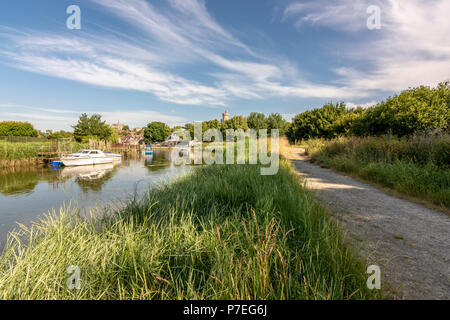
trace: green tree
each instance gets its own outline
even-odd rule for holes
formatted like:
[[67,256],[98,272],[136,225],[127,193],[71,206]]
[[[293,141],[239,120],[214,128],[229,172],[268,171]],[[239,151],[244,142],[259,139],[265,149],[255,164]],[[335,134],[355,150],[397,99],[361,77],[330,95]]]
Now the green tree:
[[357,107],[356,109],[352,109],[347,112],[343,114],[337,119],[333,122],[332,127],[332,131],[334,136],[345,135],[353,134],[355,124],[364,113],[365,110],[361,107]]
[[90,117],[85,113],[80,116],[77,125],[73,126],[74,130],[74,136],[77,141],[80,142],[84,140],[88,137],[94,137],[101,140],[108,140],[112,133],[111,126],[107,125],[105,121],[101,121],[101,115],[97,114],[94,114]]
[[0,136],[14,136],[33,137],[37,137],[38,135],[38,131],[34,129],[33,125],[27,122],[3,121],[5,122],[0,122]]
[[52,132],[49,134],[47,136],[48,139],[60,139],[67,138],[65,139],[72,138],[73,138],[73,134],[74,133],[62,130],[60,131]]
[[282,116],[278,113],[273,113],[268,116],[267,121],[269,130],[276,129],[280,130],[279,131],[279,136],[285,135],[288,127],[288,122],[284,120]]
[[219,120],[215,119],[213,120],[207,121],[206,124],[207,129],[214,129],[221,130],[222,126]]
[[146,144],[147,143],[152,143],[164,141],[171,133],[171,129],[170,128],[167,124],[160,122],[152,122],[147,125],[147,126],[144,131],[144,136]]
[[248,127],[257,131],[259,131],[261,129],[268,129],[268,122],[264,114],[262,113],[252,112],[247,119]]
[[432,89],[426,86],[422,86],[403,91],[399,94],[389,98],[375,106],[368,109],[364,112],[363,116],[357,119],[354,124],[353,131],[355,135],[380,135],[392,132],[394,135],[401,136],[409,135],[418,132],[425,132],[436,129],[441,130],[449,130],[450,118],[450,84],[447,80],[446,82],[440,83],[437,87]]
[[225,122],[222,127],[223,127],[223,130],[229,129],[233,129],[235,130],[239,129],[248,130],[249,128],[247,121],[247,119],[243,116],[235,116]]
[[109,139],[112,143],[118,143],[120,138],[119,134],[118,134],[117,130],[112,129],[111,131],[111,135]]
[[348,112],[343,102],[335,104],[329,103],[320,108],[311,110],[298,114],[294,119],[287,133],[288,137],[291,141],[297,141],[302,139],[306,139],[318,137],[331,138],[337,136],[333,130],[333,123],[340,117]]

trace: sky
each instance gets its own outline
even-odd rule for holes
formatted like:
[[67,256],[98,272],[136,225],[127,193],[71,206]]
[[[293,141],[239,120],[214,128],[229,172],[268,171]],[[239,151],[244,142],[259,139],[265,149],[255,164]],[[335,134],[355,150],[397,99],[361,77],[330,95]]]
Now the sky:
[[[251,112],[280,113],[289,121],[295,114],[333,102],[345,102],[351,107],[359,105],[367,107],[407,88],[422,85],[434,86],[450,77],[450,1],[445,0],[192,0],[5,0],[0,2],[0,120],[28,121],[41,130],[70,130],[81,113],[98,113],[110,124],[120,122],[138,128],[152,121],[162,121],[172,126],[218,118],[227,109],[231,115],[247,115]],[[67,8],[72,5],[80,6],[81,29],[69,29]],[[380,13],[379,28],[368,28],[368,20],[374,17],[368,6],[376,6]]]

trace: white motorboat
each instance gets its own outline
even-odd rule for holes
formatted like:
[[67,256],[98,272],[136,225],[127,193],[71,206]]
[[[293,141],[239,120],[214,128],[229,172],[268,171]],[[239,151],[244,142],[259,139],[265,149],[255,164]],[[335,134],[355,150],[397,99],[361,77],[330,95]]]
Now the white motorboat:
[[61,158],[61,162],[67,167],[74,166],[95,165],[109,163],[115,163],[121,161],[121,156],[116,154],[109,153],[105,153],[99,150],[81,150],[76,153],[72,154],[65,157]]
[[110,156],[112,156],[114,161],[113,161],[114,163],[121,162],[122,160],[122,155],[118,154],[116,154],[109,152],[104,152],[105,155],[109,157]]

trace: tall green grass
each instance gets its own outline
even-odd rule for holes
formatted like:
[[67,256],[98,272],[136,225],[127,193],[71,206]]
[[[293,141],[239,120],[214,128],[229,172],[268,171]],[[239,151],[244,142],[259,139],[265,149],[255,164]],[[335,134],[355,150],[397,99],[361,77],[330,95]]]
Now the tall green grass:
[[[12,235],[0,260],[0,299],[362,299],[377,298],[378,294],[367,289],[364,263],[345,247],[342,235],[336,224],[329,219],[326,212],[303,187],[287,161],[282,161],[279,173],[273,176],[260,176],[260,166],[244,165],[215,165],[196,168],[189,175],[150,191],[145,199],[134,199],[121,209],[102,217],[84,218],[74,214],[76,210],[66,209]],[[67,290],[67,268],[72,265],[80,266],[82,285],[81,290]]]
[[[0,160],[18,160],[29,159],[38,157],[39,152],[47,152],[52,150],[52,141],[34,142],[14,142],[0,141]],[[83,148],[86,148],[87,145],[75,142],[72,142],[71,146],[73,153]]]
[[450,209],[450,135],[418,135],[402,138],[397,138],[392,136],[359,138],[355,137],[343,137],[331,140],[316,139],[305,141],[307,152],[316,160],[325,165],[343,172],[354,174],[360,177],[398,191],[406,195],[422,199],[445,209]]

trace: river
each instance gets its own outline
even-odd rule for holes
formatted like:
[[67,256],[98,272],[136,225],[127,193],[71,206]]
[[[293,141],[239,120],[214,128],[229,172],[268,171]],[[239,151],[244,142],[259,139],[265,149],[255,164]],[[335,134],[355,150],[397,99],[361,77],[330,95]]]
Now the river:
[[169,150],[156,150],[153,156],[144,156],[133,159],[125,159],[118,165],[109,164],[93,166],[69,167],[56,170],[46,166],[38,168],[13,168],[0,171],[0,249],[4,246],[8,233],[18,227],[18,223],[29,225],[53,209],[58,210],[62,206],[77,206],[84,213],[95,207],[116,206],[137,194],[141,196],[155,185],[181,175],[190,170],[190,166],[177,166],[172,163]]

